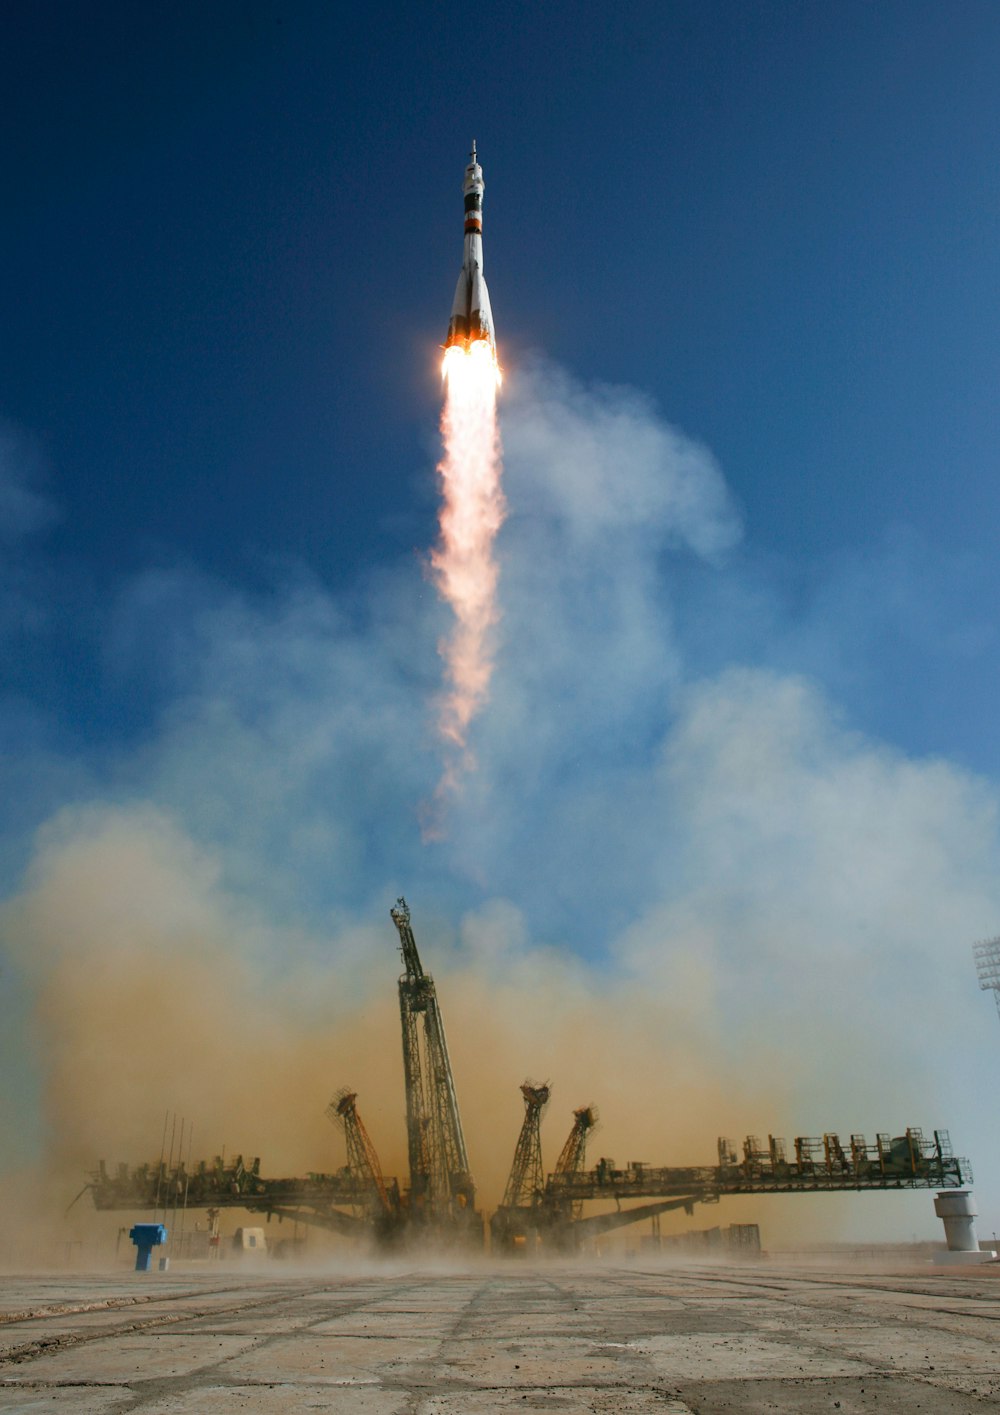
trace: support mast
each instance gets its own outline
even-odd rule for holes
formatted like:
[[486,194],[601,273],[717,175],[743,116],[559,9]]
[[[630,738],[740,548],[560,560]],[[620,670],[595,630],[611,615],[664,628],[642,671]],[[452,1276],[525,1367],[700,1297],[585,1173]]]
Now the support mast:
[[404,970],[398,981],[407,1112],[407,1130],[412,1204],[429,1218],[459,1220],[474,1213],[475,1189],[470,1170],[442,1018],[432,977],[424,972],[410,923],[410,910],[402,897],[390,913],[399,934]]

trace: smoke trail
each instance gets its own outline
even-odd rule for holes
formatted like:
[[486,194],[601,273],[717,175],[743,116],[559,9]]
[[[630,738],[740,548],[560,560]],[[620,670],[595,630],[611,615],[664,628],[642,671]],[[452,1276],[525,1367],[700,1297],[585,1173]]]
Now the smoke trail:
[[494,555],[494,541],[504,517],[505,505],[501,487],[502,458],[496,416],[496,392],[500,379],[493,349],[484,339],[468,347],[454,346],[446,351],[443,367],[446,394],[441,423],[444,455],[439,467],[443,499],[439,519],[440,539],[431,556],[435,587],[454,612],[455,624],[449,636],[438,644],[445,666],[445,689],[439,704],[438,728],[450,750],[436,796],[439,804],[457,789],[461,774],[474,765],[467,745],[469,724],[488,699],[494,652],[491,631],[498,619],[497,598],[498,567]]

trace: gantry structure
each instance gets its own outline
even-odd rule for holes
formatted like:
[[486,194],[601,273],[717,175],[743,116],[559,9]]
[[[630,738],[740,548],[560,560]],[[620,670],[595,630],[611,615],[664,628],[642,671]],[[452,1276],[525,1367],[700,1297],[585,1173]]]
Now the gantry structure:
[[399,935],[404,970],[398,981],[403,1056],[410,1183],[409,1198],[411,1223],[424,1223],[440,1232],[452,1227],[458,1234],[479,1228],[481,1238],[482,1220],[475,1210],[475,1188],[470,1169],[443,1022],[433,978],[423,970],[413,933],[409,908],[402,896],[390,913]]
[[[294,1179],[262,1176],[259,1159],[196,1164],[120,1165],[111,1173],[102,1161],[85,1186],[98,1209],[145,1210],[170,1207],[237,1208],[386,1244],[426,1240],[482,1246],[483,1234],[435,983],[422,965],[404,898],[390,912],[398,934],[404,969],[398,980],[406,1107],[408,1186],[384,1175],[374,1146],[357,1108],[357,1092],[347,1087],[336,1093],[326,1111],[346,1136],[347,1165],[332,1173],[311,1173]],[[523,1082],[521,1090],[525,1113],[503,1199],[491,1225],[493,1244],[502,1252],[534,1247],[559,1251],[575,1248],[607,1230],[733,1195],[964,1188],[973,1177],[967,1160],[954,1156],[946,1131],[936,1129],[931,1140],[912,1127],[899,1137],[880,1132],[872,1146],[856,1132],[845,1145],[832,1131],[818,1137],[797,1137],[790,1147],[779,1137],[747,1137],[739,1153],[728,1139],[719,1139],[715,1165],[669,1167],[632,1163],[620,1168],[608,1157],[587,1169],[586,1146],[599,1118],[592,1104],[574,1110],[572,1127],[551,1174],[544,1174],[540,1123],[552,1091],[549,1083]],[[1000,941],[977,945],[981,985],[1000,993]]]

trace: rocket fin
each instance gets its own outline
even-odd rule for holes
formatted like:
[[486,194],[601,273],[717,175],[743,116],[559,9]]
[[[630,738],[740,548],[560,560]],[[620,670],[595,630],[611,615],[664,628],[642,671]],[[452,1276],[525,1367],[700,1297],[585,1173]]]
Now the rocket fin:
[[490,299],[485,279],[477,268],[473,275],[470,297],[470,335],[478,328],[493,345],[494,335],[493,320]]

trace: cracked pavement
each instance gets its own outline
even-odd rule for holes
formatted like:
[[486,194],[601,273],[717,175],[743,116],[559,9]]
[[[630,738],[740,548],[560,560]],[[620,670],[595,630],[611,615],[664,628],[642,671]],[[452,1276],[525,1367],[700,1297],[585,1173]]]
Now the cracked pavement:
[[881,1411],[963,1415],[1000,1405],[1000,1271],[913,1269],[893,1275],[776,1264],[665,1267],[649,1261],[615,1265],[584,1261],[554,1264],[374,1265],[365,1270],[180,1268],[169,1273],[0,1277],[0,1411],[151,1415],[275,1415],[317,1410],[350,1415],[474,1415],[495,1411],[696,1415]]

